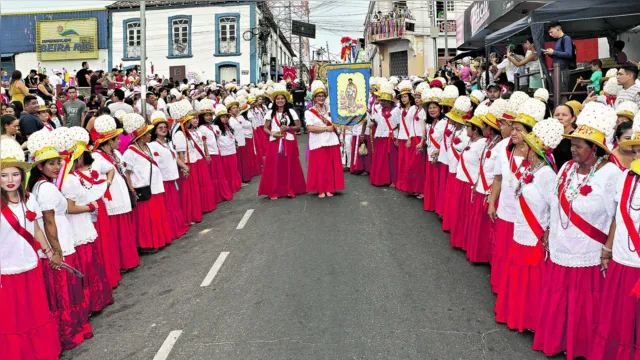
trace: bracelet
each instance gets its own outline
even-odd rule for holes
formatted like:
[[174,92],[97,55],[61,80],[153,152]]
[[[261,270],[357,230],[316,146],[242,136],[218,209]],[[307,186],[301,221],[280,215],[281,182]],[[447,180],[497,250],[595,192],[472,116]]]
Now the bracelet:
[[612,253],[612,249],[608,248],[607,247],[603,245],[602,250],[609,253]]
[[88,205],[89,209],[90,212],[94,212],[96,209],[96,207],[92,204],[91,203]]
[[293,131],[294,133],[293,129],[292,125],[291,127],[290,125],[288,128],[288,131],[292,133]]

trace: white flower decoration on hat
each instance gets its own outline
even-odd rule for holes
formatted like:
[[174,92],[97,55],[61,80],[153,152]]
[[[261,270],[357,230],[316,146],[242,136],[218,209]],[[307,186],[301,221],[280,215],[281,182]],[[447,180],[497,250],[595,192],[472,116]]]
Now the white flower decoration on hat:
[[157,120],[167,120],[166,115],[163,111],[154,111],[151,115],[150,119],[151,119],[152,122],[155,122]]
[[237,97],[236,95],[236,100],[240,109],[240,110],[244,110],[246,107],[248,102],[246,97],[242,95],[238,95]]
[[442,95],[444,100],[445,99],[456,99],[460,96],[459,91],[457,87],[453,85],[447,85],[444,89]]
[[89,132],[85,129],[81,127],[77,126],[75,126],[68,129],[71,131],[69,131],[72,137],[76,143],[79,143],[88,144],[90,140],[90,136]]
[[535,120],[536,122],[544,120],[546,109],[546,105],[542,101],[532,98],[528,98],[524,103],[521,108],[519,114],[524,114],[529,116]]
[[203,112],[213,112],[215,104],[213,100],[206,98],[201,100],[195,104],[195,110],[200,113]]
[[493,115],[496,119],[498,119],[502,117],[502,116],[506,111],[508,105],[508,101],[504,99],[500,98],[494,100],[492,104],[490,105],[489,110],[489,114]]
[[626,117],[630,119],[634,119],[638,113],[638,106],[635,102],[631,101],[624,101],[620,103],[615,107],[616,113],[618,116],[622,116]]
[[413,85],[411,81],[409,80],[403,80],[396,86],[396,90],[397,90],[402,94],[409,94],[413,93]]
[[478,104],[484,101],[486,97],[484,93],[482,91],[478,90],[473,90],[470,95],[470,98],[474,104]]
[[13,139],[5,138],[6,139],[1,139],[0,146],[3,149],[0,153],[0,157],[1,161],[0,162],[4,163],[5,161],[18,162],[23,163],[25,155],[19,143]]
[[56,128],[52,133],[55,141],[55,146],[58,152],[62,152],[70,150],[74,148],[76,144],[76,142],[69,128],[65,127]]
[[426,94],[428,90],[430,90],[429,84],[426,82],[422,82],[416,86],[415,93],[421,95],[421,97],[426,98]]
[[617,96],[617,95],[623,88],[621,85],[620,86],[616,77],[612,77],[606,81],[604,87],[603,85],[603,90],[606,95],[613,96]]
[[469,97],[465,95],[461,96],[459,96],[455,101],[453,106],[454,110],[457,110],[464,113],[468,113],[472,109],[472,105],[471,101]]
[[535,125],[532,130],[547,148],[555,149],[563,139],[564,127],[560,121],[554,118],[547,118],[549,119],[542,120]]
[[169,105],[169,111],[172,118],[176,120],[185,118],[189,113],[193,111],[192,105],[187,99],[183,99],[183,100],[173,103]]
[[516,116],[520,113],[524,104],[529,98],[527,94],[521,91],[515,91],[511,96],[507,104],[507,108],[505,112],[505,119],[510,120],[514,120]]
[[484,116],[488,114],[489,112],[489,106],[485,103],[480,103],[475,110],[474,113],[475,116]]
[[394,76],[393,76],[389,77],[389,78],[388,82],[392,84],[394,87],[398,85],[399,81],[398,77]]
[[182,96],[182,94],[178,89],[174,88],[173,87],[170,91],[170,94],[174,96],[176,99],[177,100],[181,100]]
[[372,86],[378,84],[378,78],[374,77],[370,77],[369,82],[369,86]]
[[115,118],[121,121],[122,121],[127,113],[123,110],[117,110],[114,115]]
[[[109,115],[100,115],[94,122],[94,129],[100,134],[104,134],[112,131],[116,129],[116,123],[114,119]],[[121,111],[117,111],[116,114],[117,114]]]
[[225,106],[222,104],[217,104],[215,108],[215,116],[217,117],[219,116],[228,114],[226,106]]
[[[313,97],[318,94],[318,93],[323,92],[326,94],[327,94],[327,92],[325,84],[320,80],[314,80],[311,85],[312,98]],[[371,86],[371,81],[370,84]]]
[[29,138],[27,144],[27,148],[34,158],[35,162],[39,162],[43,160],[54,158],[59,156],[56,146],[56,141],[54,136],[52,132],[46,129],[42,129],[32,134]]
[[545,103],[547,103],[549,98],[549,93],[547,89],[543,88],[540,88],[536,90],[534,94],[534,98],[539,100]]
[[608,136],[614,132],[617,121],[617,116],[615,110],[609,106],[598,102],[588,102],[585,106],[581,113],[577,116],[576,125],[581,126],[587,126],[603,133]]
[[616,78],[618,71],[619,70],[615,68],[611,68],[606,72],[605,77],[610,78]]
[[134,113],[130,113],[125,116],[123,122],[123,127],[126,132],[130,134],[131,134],[138,129],[142,127],[145,123],[145,119],[139,114]]
[[224,100],[224,105],[229,109],[234,106],[239,106],[239,102],[233,97],[231,96],[227,96]]
[[385,81],[380,84],[380,91],[379,89],[380,99],[383,100],[392,101],[395,96],[395,93],[394,86],[392,83]]
[[444,93],[443,89],[438,87],[432,87],[434,88],[430,88],[431,92],[430,94],[432,102],[433,101],[439,102],[443,99]]
[[244,96],[245,98],[249,95],[247,91],[243,89],[239,90],[238,90],[235,95],[237,96],[235,97],[240,96]]

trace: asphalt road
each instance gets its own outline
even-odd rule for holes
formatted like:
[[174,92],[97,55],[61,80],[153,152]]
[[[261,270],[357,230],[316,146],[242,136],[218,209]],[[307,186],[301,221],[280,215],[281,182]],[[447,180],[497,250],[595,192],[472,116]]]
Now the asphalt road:
[[[119,287],[114,290],[115,304],[91,318],[95,337],[63,355],[61,359],[157,359],[195,360],[226,359],[544,359],[543,354],[531,351],[532,333],[518,334],[494,322],[495,297],[489,289],[489,266],[469,264],[462,251],[452,249],[436,215],[423,212],[421,202],[393,189],[372,187],[366,177],[345,174],[346,190],[333,198],[319,199],[315,194],[273,201],[257,196],[258,178],[235,195],[233,201],[221,204],[184,237],[155,254],[143,256],[141,266],[125,275]],[[223,252],[229,252],[209,286],[200,286]],[[254,210],[243,229],[235,229],[249,209]],[[301,158],[303,162],[307,137],[299,137]]]

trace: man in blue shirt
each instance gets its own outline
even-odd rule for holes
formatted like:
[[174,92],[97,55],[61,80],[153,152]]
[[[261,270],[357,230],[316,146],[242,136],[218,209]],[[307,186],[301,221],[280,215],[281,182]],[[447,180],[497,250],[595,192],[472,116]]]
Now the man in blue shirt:
[[[543,51],[544,53],[552,58],[552,64],[560,63],[561,77],[561,84],[560,88],[561,92],[569,92],[569,85],[570,73],[569,64],[573,56],[573,50],[572,39],[563,32],[561,25],[558,21],[552,21],[548,27],[548,32],[551,37],[557,39],[554,49],[549,48]],[[563,96],[563,103],[566,102],[566,96]]]

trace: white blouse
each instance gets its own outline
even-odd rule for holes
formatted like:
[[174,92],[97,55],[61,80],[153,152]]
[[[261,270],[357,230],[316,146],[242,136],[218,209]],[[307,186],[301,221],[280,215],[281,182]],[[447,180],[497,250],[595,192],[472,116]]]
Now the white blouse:
[[[472,185],[477,182],[479,175],[480,159],[486,144],[487,140],[486,138],[480,138],[473,142],[469,141],[467,146],[461,154],[461,161],[457,164],[456,178],[461,181]],[[464,164],[472,181],[470,181],[462,168],[462,160],[464,160]]]
[[[103,198],[108,215],[117,215],[131,212],[132,209],[127,184],[125,179],[115,167],[104,156],[110,156],[98,151],[92,154],[94,161],[91,168],[97,170],[100,174],[100,179],[107,179],[107,174],[109,171],[114,170],[114,176],[109,191],[111,196],[111,200]],[[118,150],[114,150],[114,154],[120,161],[124,166],[124,162]]]
[[[75,254],[74,241],[74,233],[68,218],[67,213],[68,205],[67,200],[54,184],[48,181],[41,180],[34,185],[33,189],[33,193],[39,205],[42,212],[54,210],[55,216],[55,223],[56,223],[58,239],[64,256]],[[46,235],[43,219],[39,218],[39,225]],[[38,253],[41,258],[46,258],[45,254],[40,249]]]
[[257,129],[264,126],[264,114],[262,109],[255,107],[257,108],[251,108],[247,113],[247,117],[248,119],[251,123],[254,129]]
[[[188,164],[192,164],[203,158],[199,151],[195,147],[192,139],[188,139],[188,146],[187,141],[185,134],[181,131],[177,131],[173,136],[172,140],[178,153],[188,151],[188,157],[186,153],[184,157],[184,162]],[[198,145],[204,153],[204,142],[203,142],[200,135]],[[196,134],[193,131],[192,134]],[[196,142],[198,139],[196,136]]]
[[253,127],[251,122],[247,120],[246,119],[243,115],[239,115],[237,119],[239,121],[244,134],[245,139],[252,139],[253,137]]
[[[274,110],[267,111],[265,118],[265,123],[267,120],[271,121],[271,132],[280,132],[280,128],[273,119]],[[282,115],[284,114],[280,113],[276,115],[278,121],[282,125],[291,126],[295,126],[295,123],[290,123],[289,118]],[[289,113],[294,122],[299,119],[297,113],[292,109],[290,109]],[[285,139],[288,140],[295,140],[294,134],[287,132]],[[270,141],[276,141],[276,137],[270,136]]]
[[[481,167],[479,170],[479,174],[477,182],[476,191],[482,194],[486,194],[490,191],[493,181],[495,177],[495,173],[494,169],[500,152],[498,150],[499,142],[490,149],[489,149],[487,143],[483,152],[484,159],[481,159]],[[483,182],[480,176],[480,170],[483,172],[488,188],[489,189],[485,190]],[[488,144],[491,141],[487,141]]]
[[[158,156],[155,155],[153,151],[151,151],[151,158],[157,163],[154,164],[135,152],[129,147],[124,154],[124,158],[127,164],[126,169],[131,172],[130,176],[131,184],[135,189],[151,185],[151,194],[160,194],[164,193],[164,187],[161,173],[158,165],[155,165],[161,160],[158,152]],[[150,154],[144,154],[148,156]]]
[[[550,257],[553,262],[560,265],[570,267],[581,267],[596,266],[601,264],[602,244],[591,238],[571,223],[559,204],[558,196],[554,193],[552,197],[549,242]],[[584,220],[604,233],[608,233],[610,225],[615,216],[616,186],[622,172],[614,163],[608,163],[595,172],[589,183],[593,191],[586,196],[579,195],[572,201],[572,211],[580,215]],[[572,180],[572,185],[580,184],[586,175],[579,175],[576,170]],[[558,173],[558,182],[565,168],[571,162],[566,162]]]
[[179,177],[179,172],[177,160],[177,153],[175,150],[175,146],[171,143],[166,144],[162,144],[157,141],[155,141],[147,144],[151,150],[151,151],[159,153],[159,159],[158,163],[162,177],[163,181],[176,181]]
[[[454,130],[455,130],[455,126],[452,124],[445,117],[437,122],[434,129],[434,136],[437,140],[440,139],[439,143],[441,145],[438,157],[438,163],[448,164],[448,159],[449,153],[448,149],[450,145]],[[447,128],[452,134],[447,137],[446,132]]]
[[[550,206],[554,192],[550,190],[555,187],[556,181],[556,174],[550,166],[542,166],[534,175],[534,180],[529,184],[523,184],[521,196],[525,199],[527,204],[535,216],[544,231],[549,227],[550,211]],[[514,224],[514,240],[521,245],[532,247],[537,245],[538,239],[526,220],[522,211],[522,208],[519,203],[520,199],[517,199],[518,203],[516,207],[516,212]]]
[[[38,258],[34,249],[26,240],[13,229],[7,220],[4,215],[0,215],[0,274],[6,275],[23,273],[36,268],[38,263]],[[23,208],[23,203],[13,204],[9,202],[8,206],[17,218],[20,225],[31,234],[35,235],[35,222],[27,220],[25,212],[30,211],[36,213],[36,219],[41,219],[42,215],[40,208],[34,196],[29,196]]]
[[[450,173],[456,173],[457,171],[459,161],[456,157],[453,152],[456,151],[459,155],[468,144],[470,139],[467,135],[466,127],[463,126],[460,130],[454,130],[450,142],[449,142],[447,158],[448,160],[448,169]],[[456,138],[460,140],[457,145],[454,143]]]
[[410,138],[417,137],[422,137],[424,133],[425,125],[425,114],[424,110],[414,105],[409,108],[404,117],[404,123],[402,120],[402,115],[405,110],[403,109],[399,109],[400,113],[400,127],[398,135],[398,140],[407,140],[409,136]]
[[[320,133],[318,134],[310,132],[309,135],[309,146],[310,150],[314,150],[323,147],[335,146],[340,144],[340,141],[336,133],[331,129],[333,131]],[[324,128],[328,126],[323,122],[324,121],[308,110],[305,113],[305,117],[307,126],[314,126]],[[330,116],[328,113],[324,115],[327,122],[331,124]],[[333,125],[328,125],[331,127]],[[323,116],[322,114],[319,115]]]
[[[619,180],[616,187],[616,200],[617,204],[616,219],[616,229],[612,247],[613,253],[613,260],[620,264],[636,268],[640,268],[640,256],[637,251],[633,242],[629,237],[629,234],[620,210],[623,187],[628,175],[629,170],[626,170]],[[640,208],[640,189],[637,189],[632,199],[629,199],[627,206],[630,205],[636,209]],[[629,215],[636,229],[637,229],[640,222],[640,211],[629,209]]]
[[[381,108],[377,113],[374,114],[374,119],[377,123],[376,130],[374,136],[376,138],[388,138],[390,133],[392,129],[397,127],[400,122],[400,113],[398,108],[393,108],[391,111],[391,115],[388,120],[391,127],[390,129],[383,115],[383,112]],[[398,137],[397,136],[397,130],[393,132],[394,138]]]
[[[71,173],[65,180],[62,187],[62,193],[68,199],[74,201],[77,206],[86,206],[102,197],[106,191],[107,185],[106,181],[101,184],[93,185],[85,180],[81,180],[76,174]],[[92,220],[90,211],[77,214],[68,214],[69,221],[72,227],[74,238],[74,246],[78,246],[94,242],[98,235]],[[91,170],[82,172],[91,179]]]
[[213,128],[216,135],[218,147],[220,151],[220,156],[227,156],[231,155],[236,154],[236,141],[234,136],[229,129],[227,130],[225,135],[223,135],[219,127],[216,124]]
[[[499,154],[494,167],[494,175],[502,175],[502,182],[497,211],[497,216],[502,220],[513,223],[515,220],[516,207],[518,206],[516,202],[515,194],[515,190],[518,181],[511,169],[509,157],[507,153],[507,146],[510,142],[510,138],[505,138],[495,146],[494,151],[499,152]],[[520,166],[524,158],[519,156],[513,156],[513,160],[516,166]]]
[[209,124],[207,125],[201,125],[198,129],[201,133],[205,139],[207,146],[208,151],[210,156],[218,155],[219,153],[216,134],[215,134],[213,129],[214,125]]

